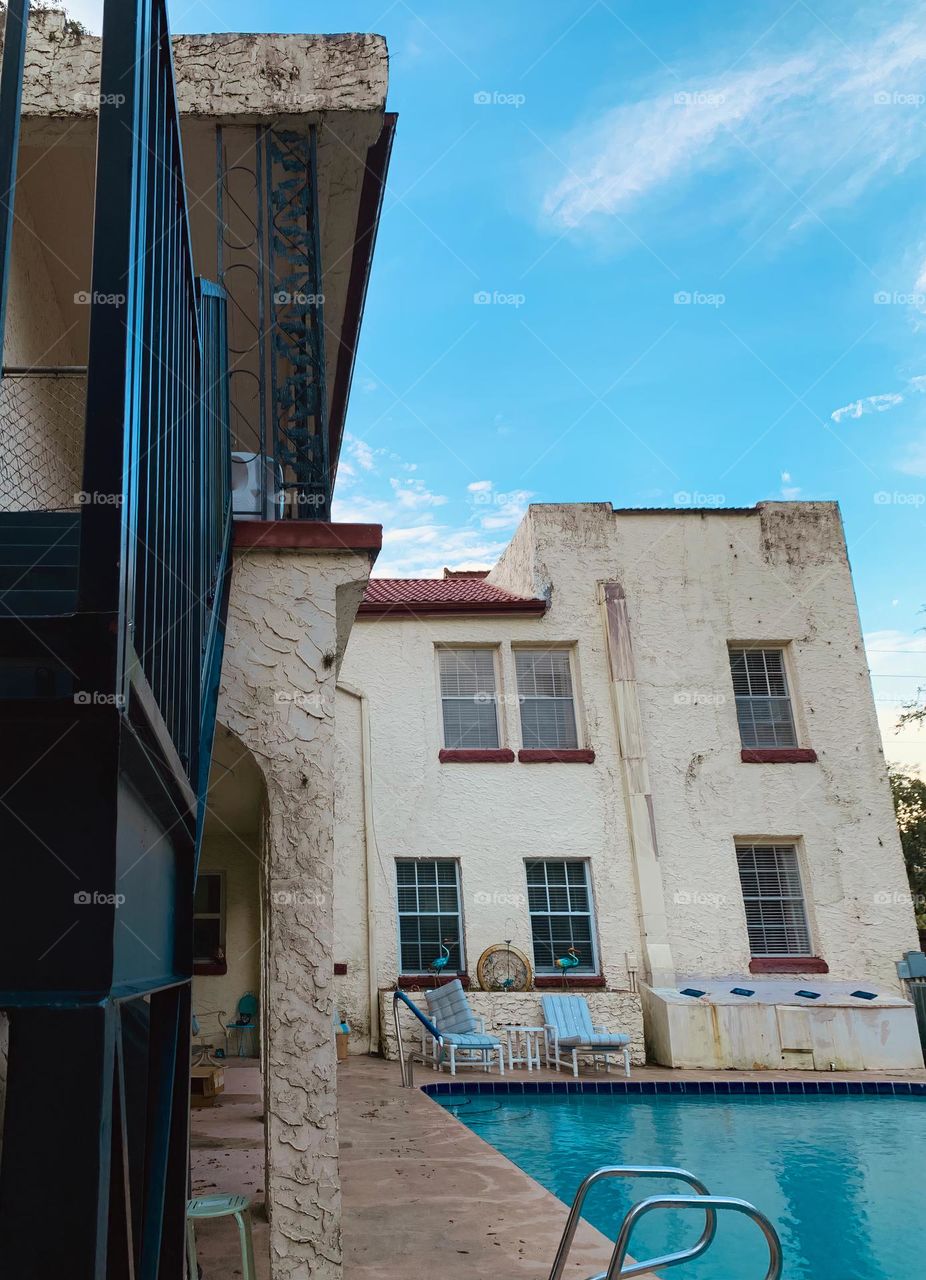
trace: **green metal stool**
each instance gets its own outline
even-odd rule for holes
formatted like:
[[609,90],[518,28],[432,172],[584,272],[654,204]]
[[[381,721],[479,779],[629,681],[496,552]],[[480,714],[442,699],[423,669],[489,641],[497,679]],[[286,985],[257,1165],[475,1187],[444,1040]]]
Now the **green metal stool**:
[[188,1269],[190,1280],[197,1280],[198,1273],[194,1227],[194,1220],[234,1216],[237,1223],[241,1247],[243,1280],[257,1280],[254,1258],[249,1199],[245,1196],[216,1194],[189,1200],[187,1204],[187,1224],[186,1228]]

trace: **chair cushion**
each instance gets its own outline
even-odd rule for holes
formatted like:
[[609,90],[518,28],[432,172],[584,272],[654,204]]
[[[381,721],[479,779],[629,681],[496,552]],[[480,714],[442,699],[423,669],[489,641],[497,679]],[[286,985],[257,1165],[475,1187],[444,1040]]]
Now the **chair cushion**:
[[492,1036],[475,1033],[471,1034],[450,1033],[442,1035],[445,1043],[452,1044],[457,1047],[472,1048],[496,1048],[500,1047],[500,1041]]
[[588,1036],[577,1036],[559,1037],[559,1044],[568,1048],[585,1046],[603,1048],[612,1047],[617,1048],[627,1046],[630,1042],[629,1035],[617,1033],[593,1033]]
[[561,1043],[566,1036],[581,1042],[587,1042],[595,1034],[587,1002],[584,997],[572,995],[544,995],[541,1000],[545,1022],[556,1027]]
[[448,984],[429,990],[425,993],[429,1011],[441,1034],[470,1034],[478,1032],[478,1024],[475,1016],[469,1006],[460,980],[456,979]]

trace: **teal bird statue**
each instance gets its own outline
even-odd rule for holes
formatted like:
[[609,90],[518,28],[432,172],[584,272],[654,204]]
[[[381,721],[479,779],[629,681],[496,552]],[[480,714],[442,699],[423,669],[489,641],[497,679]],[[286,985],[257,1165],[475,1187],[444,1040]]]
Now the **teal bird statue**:
[[564,987],[568,987],[568,973],[570,969],[577,967],[580,963],[580,958],[574,947],[571,946],[565,955],[556,959],[556,965],[560,968],[563,978],[563,983]]
[[434,959],[429,966],[429,970],[439,978],[446,969],[450,961],[449,938],[445,938],[440,945],[441,954]]

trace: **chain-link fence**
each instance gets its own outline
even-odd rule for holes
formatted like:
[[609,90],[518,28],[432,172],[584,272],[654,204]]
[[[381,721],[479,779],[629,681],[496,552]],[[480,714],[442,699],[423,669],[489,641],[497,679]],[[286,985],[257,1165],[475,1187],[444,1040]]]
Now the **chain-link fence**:
[[86,398],[86,369],[81,367],[5,368],[0,382],[0,512],[70,510],[79,504],[82,479]]

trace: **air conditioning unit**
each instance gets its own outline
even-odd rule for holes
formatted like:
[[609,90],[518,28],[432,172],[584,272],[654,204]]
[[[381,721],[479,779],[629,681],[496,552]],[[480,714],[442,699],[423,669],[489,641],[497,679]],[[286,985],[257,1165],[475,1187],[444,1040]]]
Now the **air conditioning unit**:
[[[282,468],[272,457],[241,451],[233,451],[231,456],[232,505],[234,518],[242,520],[278,520],[283,518],[285,499]],[[261,511],[261,470],[262,466],[264,481],[264,503]]]

